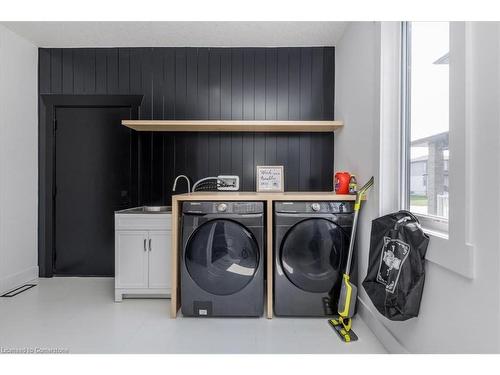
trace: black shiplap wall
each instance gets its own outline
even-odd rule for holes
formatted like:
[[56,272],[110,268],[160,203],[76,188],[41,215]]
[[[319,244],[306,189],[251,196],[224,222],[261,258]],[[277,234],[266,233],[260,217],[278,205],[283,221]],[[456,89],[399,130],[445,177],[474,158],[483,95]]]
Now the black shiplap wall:
[[[334,47],[313,47],[309,48],[110,48],[88,49],[39,49],[39,94],[144,94],[144,99],[140,111],[140,119],[159,119],[330,120],[334,119]],[[179,174],[186,174],[194,180],[211,175],[236,174],[241,176],[241,190],[255,190],[255,165],[285,165],[285,188],[289,191],[319,191],[332,189],[333,150],[333,134],[321,133],[178,133],[144,132],[139,137],[139,162],[140,166],[139,187],[140,204],[167,204],[170,200],[173,179]]]

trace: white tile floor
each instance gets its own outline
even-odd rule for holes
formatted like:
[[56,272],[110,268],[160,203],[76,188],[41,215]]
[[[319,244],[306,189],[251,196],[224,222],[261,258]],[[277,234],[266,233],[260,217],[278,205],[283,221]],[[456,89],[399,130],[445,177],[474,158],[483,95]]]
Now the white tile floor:
[[179,317],[175,320],[169,317],[169,299],[125,299],[120,304],[113,301],[114,280],[110,278],[54,278],[39,280],[37,286],[13,298],[0,298],[0,348],[34,348],[65,349],[72,353],[386,353],[385,349],[361,319],[357,318],[353,323],[354,331],[361,337],[359,341],[347,344],[341,343],[325,319],[293,318],[275,318],[271,320],[263,318],[228,319],[212,318],[208,319]]

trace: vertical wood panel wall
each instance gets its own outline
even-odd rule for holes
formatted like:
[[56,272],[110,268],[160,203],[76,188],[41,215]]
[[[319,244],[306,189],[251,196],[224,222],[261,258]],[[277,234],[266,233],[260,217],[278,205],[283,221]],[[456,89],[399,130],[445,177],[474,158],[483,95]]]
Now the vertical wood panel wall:
[[[141,119],[330,120],[334,120],[334,47],[310,47],[304,48],[110,48],[88,49],[39,49],[39,94],[143,94],[144,98],[139,115]],[[177,174],[186,174],[194,180],[211,175],[234,174],[241,176],[241,190],[255,191],[255,165],[285,165],[285,189],[289,191],[310,191],[332,190],[333,148],[333,133],[178,133],[145,132],[139,135],[139,204],[169,204],[173,180]],[[178,191],[183,192],[185,186],[181,183]]]

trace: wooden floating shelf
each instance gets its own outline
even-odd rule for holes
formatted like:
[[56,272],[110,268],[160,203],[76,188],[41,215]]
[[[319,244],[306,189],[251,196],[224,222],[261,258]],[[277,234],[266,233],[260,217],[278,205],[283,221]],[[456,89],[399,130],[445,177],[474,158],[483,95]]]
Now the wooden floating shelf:
[[122,125],[138,131],[157,131],[180,132],[283,132],[332,132],[342,127],[343,121],[251,121],[229,120],[122,120]]

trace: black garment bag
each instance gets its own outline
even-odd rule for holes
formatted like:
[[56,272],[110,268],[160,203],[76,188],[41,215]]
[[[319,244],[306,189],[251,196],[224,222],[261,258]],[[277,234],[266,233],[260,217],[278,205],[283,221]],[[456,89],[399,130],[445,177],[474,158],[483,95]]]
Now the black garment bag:
[[425,256],[430,238],[423,231],[417,218],[411,213],[407,211],[399,211],[376,219],[372,221],[369,263],[367,275],[362,284],[368,295],[379,312],[390,320],[403,321],[418,316],[425,278]]

